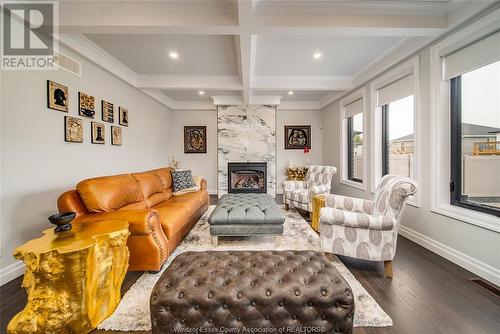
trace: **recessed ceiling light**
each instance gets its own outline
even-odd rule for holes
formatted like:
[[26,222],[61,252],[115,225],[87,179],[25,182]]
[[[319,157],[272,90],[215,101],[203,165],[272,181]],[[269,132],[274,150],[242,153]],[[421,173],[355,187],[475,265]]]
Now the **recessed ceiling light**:
[[320,59],[322,56],[323,55],[319,52],[315,52],[313,55],[313,58],[316,59]]
[[175,51],[171,51],[170,53],[169,51],[169,57],[172,59],[177,59],[179,58],[179,54]]
[[288,95],[293,95],[294,93],[294,91],[288,91]]
[[199,95],[203,95],[206,93],[203,91],[199,91],[198,93]]

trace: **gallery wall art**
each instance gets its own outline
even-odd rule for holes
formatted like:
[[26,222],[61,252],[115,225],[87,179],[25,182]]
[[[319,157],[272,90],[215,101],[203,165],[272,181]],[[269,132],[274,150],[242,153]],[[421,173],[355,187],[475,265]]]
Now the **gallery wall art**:
[[119,107],[119,123],[120,125],[128,127],[129,121],[129,114],[127,109],[123,107]]
[[83,141],[83,121],[82,119],[69,116],[65,116],[65,141],[68,142],[82,143]]
[[114,121],[114,105],[108,101],[102,100],[101,104],[102,114],[102,120],[105,122],[113,123]]
[[78,93],[79,109],[79,115],[91,118],[94,118],[95,112],[95,100],[94,96],[81,92]]
[[94,144],[105,144],[105,127],[103,123],[95,122],[91,122],[91,142]]
[[207,151],[206,130],[206,126],[184,126],[184,153],[206,153]]
[[297,149],[304,150],[304,148],[311,148],[311,125],[285,125],[284,134],[285,146],[284,144],[285,149]]
[[121,146],[122,144],[122,128],[120,127],[115,126],[111,126],[111,144],[117,146]]
[[52,81],[47,80],[47,106],[48,108],[64,112],[69,112],[69,92],[68,87]]

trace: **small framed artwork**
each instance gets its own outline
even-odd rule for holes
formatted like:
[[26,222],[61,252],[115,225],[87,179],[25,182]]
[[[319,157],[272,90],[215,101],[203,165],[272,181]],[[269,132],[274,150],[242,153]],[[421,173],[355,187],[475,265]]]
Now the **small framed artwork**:
[[307,147],[309,150],[311,147],[311,125],[285,125],[284,135],[285,145],[285,149],[300,149],[302,150]]
[[95,112],[95,98],[92,96],[82,92],[78,92],[79,110],[79,115],[84,116],[90,118],[94,118]]
[[102,120],[106,122],[113,123],[114,121],[114,107],[112,103],[102,100],[101,106],[102,112]]
[[129,116],[127,108],[119,107],[119,124],[123,126],[127,126],[128,128],[128,116]]
[[82,143],[83,141],[83,123],[82,119],[77,118],[68,116],[65,116],[65,141],[68,142]]
[[94,144],[105,144],[105,127],[103,123],[93,122],[91,122],[91,142]]
[[58,110],[64,112],[69,112],[69,92],[68,87],[49,80],[47,80],[47,107],[51,109]]
[[122,128],[120,127],[115,126],[111,126],[111,144],[117,146],[121,146],[122,144]]
[[184,126],[184,153],[207,153],[206,136],[206,126]]

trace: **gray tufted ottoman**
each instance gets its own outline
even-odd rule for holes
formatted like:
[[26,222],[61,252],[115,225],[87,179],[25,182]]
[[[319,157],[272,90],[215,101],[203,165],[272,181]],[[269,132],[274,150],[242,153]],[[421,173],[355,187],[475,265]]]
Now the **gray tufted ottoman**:
[[351,333],[353,327],[354,299],[350,287],[331,262],[323,253],[314,251],[237,251],[223,252],[212,251],[208,252],[185,252],[176,257],[157,282],[153,289],[150,302],[153,334],[168,333],[227,333]]
[[268,235],[276,235],[278,244],[283,231],[283,224],[285,219],[281,209],[270,195],[266,194],[226,194],[221,197],[216,207],[209,217],[210,231],[214,245],[217,246],[219,236],[245,236]]

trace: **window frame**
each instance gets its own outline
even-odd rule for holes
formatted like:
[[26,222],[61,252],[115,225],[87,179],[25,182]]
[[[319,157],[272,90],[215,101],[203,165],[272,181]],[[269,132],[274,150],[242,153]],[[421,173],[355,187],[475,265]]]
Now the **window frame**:
[[495,209],[488,206],[477,204],[467,201],[462,198],[462,152],[462,87],[461,76],[450,79],[450,177],[450,204],[456,206],[500,217],[500,209]]
[[382,138],[381,147],[381,160],[382,164],[381,169],[382,176],[389,174],[389,154],[388,150],[389,144],[389,134],[388,130],[389,116],[389,106],[390,105],[386,104],[381,107],[381,123],[382,127],[381,132],[381,140]]
[[[351,116],[347,118],[346,117],[347,132],[346,130],[347,139],[346,137],[347,145],[347,180],[350,181],[359,183],[363,184],[363,179],[354,178],[353,173],[353,154],[352,156],[353,148],[353,117],[355,116]],[[364,137],[363,135],[363,149],[364,147]],[[363,124],[363,128],[364,130],[364,126]]]
[[[364,87],[346,96],[340,102],[340,114],[339,112],[340,119],[340,138],[339,142],[340,144],[341,160],[339,165],[340,173],[340,183],[360,190],[367,190],[367,151],[367,116],[367,97],[366,88]],[[363,155],[362,159],[363,171],[362,182],[360,182],[349,179],[350,168],[352,163],[348,157],[349,152],[351,152],[348,140],[348,120],[345,116],[345,107],[359,99],[361,99],[363,124]]]
[[[420,85],[420,57],[416,56],[395,68],[384,75],[371,82],[370,87],[371,105],[370,109],[371,113],[371,142],[375,144],[371,146],[371,192],[374,194],[383,176],[382,171],[382,119],[382,112],[383,106],[379,106],[378,91],[389,84],[412,74],[413,80],[414,112],[414,159],[413,174],[412,178],[418,183],[420,183],[421,173],[421,156],[421,127],[422,121]],[[421,189],[419,189],[412,199],[408,201],[408,204],[417,208],[421,206]]]
[[431,212],[452,218],[452,222],[471,224],[500,234],[500,220],[496,216],[477,211],[455,206],[450,203],[450,149],[450,82],[444,79],[444,56],[475,42],[482,37],[490,34],[500,29],[500,9],[486,15],[482,18],[432,46],[430,50],[430,86],[431,90],[430,99],[430,125],[431,129],[430,139],[433,144],[431,148],[431,169],[430,196]]

